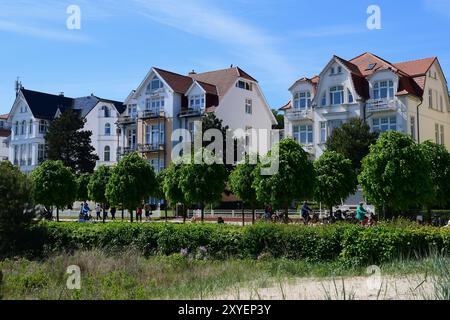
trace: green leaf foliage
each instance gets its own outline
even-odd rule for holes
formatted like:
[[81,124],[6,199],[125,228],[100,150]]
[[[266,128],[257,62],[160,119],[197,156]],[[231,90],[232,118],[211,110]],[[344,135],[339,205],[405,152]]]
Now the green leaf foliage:
[[150,164],[137,153],[131,153],[122,158],[116,166],[112,170],[111,176],[106,187],[106,198],[111,205],[123,205],[123,207],[131,211],[135,210],[139,206],[141,205],[144,199],[148,198],[153,194],[156,187],[156,180],[153,168]]
[[420,147],[407,135],[393,131],[382,133],[376,144],[371,146],[370,152],[364,159],[361,173],[359,177],[359,181],[368,200],[380,208],[385,207],[389,214],[397,211],[404,210],[428,203],[432,194],[432,181],[430,177],[431,168]]
[[308,154],[303,149],[295,140],[290,138],[279,141],[278,145],[279,154],[273,154],[273,150],[269,152],[268,156],[273,156],[274,161],[279,161],[279,171],[273,175],[261,175],[261,169],[266,166],[271,166],[266,164],[264,158],[255,170],[255,180],[253,185],[256,191],[257,197],[260,202],[273,205],[274,207],[287,209],[291,204],[295,200],[309,199],[313,194],[314,190],[315,174],[313,164],[308,158]]
[[436,144],[430,141],[427,141],[421,144],[421,148],[427,160],[430,162],[431,166],[430,177],[432,181],[433,191],[433,195],[428,204],[428,207],[437,206],[443,207],[450,204],[450,154],[445,147],[446,146]]
[[165,169],[164,180],[162,186],[163,191],[166,199],[172,207],[175,207],[177,203],[187,204],[186,199],[180,185],[181,177],[181,172],[182,164],[178,165],[173,162]]
[[254,174],[256,166],[255,164],[250,164],[249,157],[246,157],[245,161],[237,166],[231,173],[229,177],[228,182],[230,188],[233,193],[242,200],[245,204],[250,206],[251,208],[255,208],[259,204],[257,198],[256,191],[253,185],[254,184],[255,176]]
[[360,118],[353,118],[340,127],[333,130],[331,135],[328,139],[326,143],[327,150],[331,151],[335,151],[342,154],[346,158],[351,160],[353,168],[358,171],[361,167],[362,160],[369,152],[369,147],[377,141],[378,133],[371,132],[370,126]]
[[19,169],[8,162],[0,162],[0,214],[0,258],[5,251],[12,251],[16,245],[22,232],[31,224],[35,216],[35,213],[32,196],[32,186],[28,178],[25,174],[21,173]]
[[81,174],[81,175],[77,177],[77,198],[75,198],[79,201],[83,201],[90,200],[90,198],[88,192],[88,185],[90,181],[90,175],[88,174]]
[[351,161],[345,158],[342,154],[332,151],[326,151],[321,157],[314,162],[314,165],[316,173],[315,194],[315,200],[324,203],[329,208],[339,204],[349,196],[357,191],[357,177],[353,169]]
[[107,204],[108,202],[106,195],[106,187],[108,183],[111,176],[111,168],[107,166],[99,166],[94,172],[91,176],[88,185],[88,191],[89,199],[101,204]]
[[37,204],[40,204],[48,208],[54,206],[59,209],[72,205],[76,198],[77,190],[77,184],[75,176],[68,167],[64,166],[63,161],[55,161],[49,160],[44,162],[31,172],[31,179],[33,183],[34,191],[34,199]]

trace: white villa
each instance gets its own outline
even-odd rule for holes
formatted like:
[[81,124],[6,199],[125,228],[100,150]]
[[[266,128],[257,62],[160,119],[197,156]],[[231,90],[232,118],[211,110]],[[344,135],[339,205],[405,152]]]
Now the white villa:
[[450,150],[450,105],[447,82],[437,57],[397,63],[391,63],[371,53],[365,53],[350,60],[346,60],[336,56],[332,58],[319,75],[309,78],[304,77],[298,80],[289,88],[291,99],[282,109],[285,113],[285,135],[293,137],[314,157],[319,157],[325,149],[325,142],[334,129],[339,127],[351,118],[356,117],[364,119],[374,131],[395,130],[410,134],[414,140],[421,142],[428,140],[444,145]]
[[18,165],[23,172],[28,173],[46,159],[44,138],[50,122],[68,108],[72,108],[79,111],[87,121],[83,130],[91,130],[93,134],[91,138],[93,146],[100,159],[97,164],[113,165],[116,161],[117,141],[117,135],[115,124],[120,113],[124,112],[125,106],[120,102],[100,98],[93,95],[80,98],[73,98],[65,97],[63,93],[55,95],[24,89],[20,84],[16,94],[16,99],[7,120],[12,129],[9,150],[9,159],[13,164]]

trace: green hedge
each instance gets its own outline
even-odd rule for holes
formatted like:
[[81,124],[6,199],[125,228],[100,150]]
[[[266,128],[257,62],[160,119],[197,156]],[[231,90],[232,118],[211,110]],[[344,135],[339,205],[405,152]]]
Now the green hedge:
[[361,263],[374,263],[385,262],[395,258],[408,258],[427,255],[432,251],[448,253],[450,245],[450,229],[438,229],[431,227],[405,226],[382,224],[372,228],[363,228],[355,225],[339,224],[317,227],[307,227],[299,225],[282,225],[262,223],[242,228],[227,225],[209,224],[167,224],[163,223],[141,224],[118,223],[98,224],[58,223],[41,223],[32,228],[25,236],[23,249],[34,255],[52,252],[69,251],[98,248],[109,251],[123,250],[127,248],[136,249],[147,255],[180,253],[181,249],[187,249],[189,253],[196,253],[200,247],[206,247],[209,255],[214,258],[223,259],[230,257],[241,258],[257,258],[263,255],[267,255],[278,258],[299,259],[314,261],[329,261],[339,259]]

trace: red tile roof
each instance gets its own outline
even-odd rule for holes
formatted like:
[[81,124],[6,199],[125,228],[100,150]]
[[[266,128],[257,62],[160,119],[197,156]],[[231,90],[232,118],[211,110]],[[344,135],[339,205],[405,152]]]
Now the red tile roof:
[[4,119],[4,120],[8,119],[9,115],[10,114],[2,114],[4,115],[0,115],[0,119]]
[[403,71],[409,75],[414,77],[416,76],[425,75],[428,71],[434,62],[436,61],[437,57],[430,57],[432,58],[418,59],[420,60],[409,61],[397,63],[394,64],[397,68]]

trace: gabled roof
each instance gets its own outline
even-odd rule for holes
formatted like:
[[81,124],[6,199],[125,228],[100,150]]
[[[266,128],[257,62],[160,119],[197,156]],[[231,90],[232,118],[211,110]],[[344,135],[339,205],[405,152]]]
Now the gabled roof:
[[49,120],[53,119],[58,109],[62,112],[69,108],[72,108],[74,104],[74,100],[71,98],[59,95],[55,95],[34,91],[28,90],[23,88],[21,91],[29,107],[35,118]]
[[179,74],[169,71],[158,68],[153,68],[164,80],[175,92],[182,94],[186,93],[186,92],[192,84],[193,82],[192,78]]
[[5,120],[7,120],[9,116],[9,114],[2,114],[1,116],[0,114],[0,119]]
[[425,75],[437,59],[437,57],[430,57],[432,58],[428,58],[416,60],[397,63],[394,64],[397,68],[403,71],[409,75],[413,77]]

